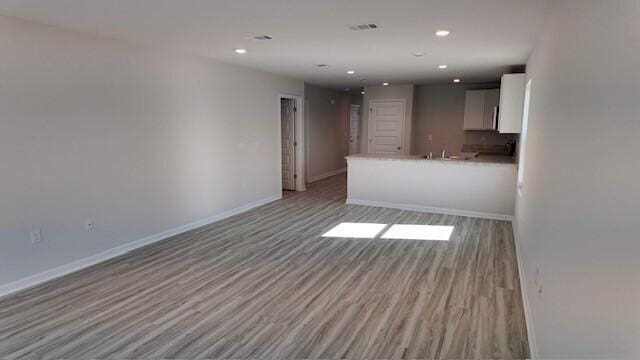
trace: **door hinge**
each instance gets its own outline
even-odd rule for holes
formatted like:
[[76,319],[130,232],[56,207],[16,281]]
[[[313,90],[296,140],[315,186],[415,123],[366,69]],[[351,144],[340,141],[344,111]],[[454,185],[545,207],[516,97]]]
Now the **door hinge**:
[[297,141],[294,141],[293,146],[297,146],[298,145]]
[[294,107],[293,110],[295,112],[297,112],[297,107]]
[[297,174],[294,174],[294,179],[297,179]]

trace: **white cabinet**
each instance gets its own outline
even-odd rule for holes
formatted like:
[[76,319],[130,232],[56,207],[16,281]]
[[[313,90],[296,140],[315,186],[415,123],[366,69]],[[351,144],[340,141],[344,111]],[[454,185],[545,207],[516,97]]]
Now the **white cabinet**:
[[498,123],[498,131],[501,133],[520,133],[522,126],[522,119],[524,102],[525,84],[525,74],[507,74],[502,76],[500,92],[500,99]]
[[500,93],[500,89],[489,89],[485,91],[485,98],[484,115],[483,119],[484,129],[489,130],[496,130],[496,128],[498,117],[499,105]]
[[485,90],[466,90],[465,99],[464,130],[495,130],[500,92],[499,94],[499,89],[487,89]]
[[464,126],[464,130],[478,130],[483,128],[484,124],[484,90],[467,90],[465,96],[465,103]]

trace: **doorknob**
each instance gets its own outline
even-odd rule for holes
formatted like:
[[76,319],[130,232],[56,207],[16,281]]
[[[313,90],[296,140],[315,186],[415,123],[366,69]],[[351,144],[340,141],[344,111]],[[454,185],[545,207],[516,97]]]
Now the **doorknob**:
[[397,147],[397,150],[400,150],[401,148],[402,147]]

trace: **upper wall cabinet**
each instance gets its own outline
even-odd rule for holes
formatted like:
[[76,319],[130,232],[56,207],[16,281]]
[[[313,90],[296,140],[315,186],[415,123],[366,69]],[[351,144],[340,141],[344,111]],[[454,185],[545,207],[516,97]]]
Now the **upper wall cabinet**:
[[465,100],[464,130],[496,130],[496,126],[500,93],[498,89],[489,89],[485,90],[466,90]]
[[499,109],[500,89],[489,89],[485,91],[485,102],[483,122],[484,128],[487,130],[497,130],[497,125]]
[[500,99],[498,125],[498,131],[501,133],[520,133],[522,126],[522,119],[524,102],[525,84],[525,74],[507,74],[502,76],[500,92]]

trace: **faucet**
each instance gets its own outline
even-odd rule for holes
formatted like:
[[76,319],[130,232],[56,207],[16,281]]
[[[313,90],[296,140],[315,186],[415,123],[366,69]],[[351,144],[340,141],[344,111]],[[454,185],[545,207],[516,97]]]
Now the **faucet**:
[[444,149],[443,148],[441,157],[444,159],[446,156],[446,149]]

